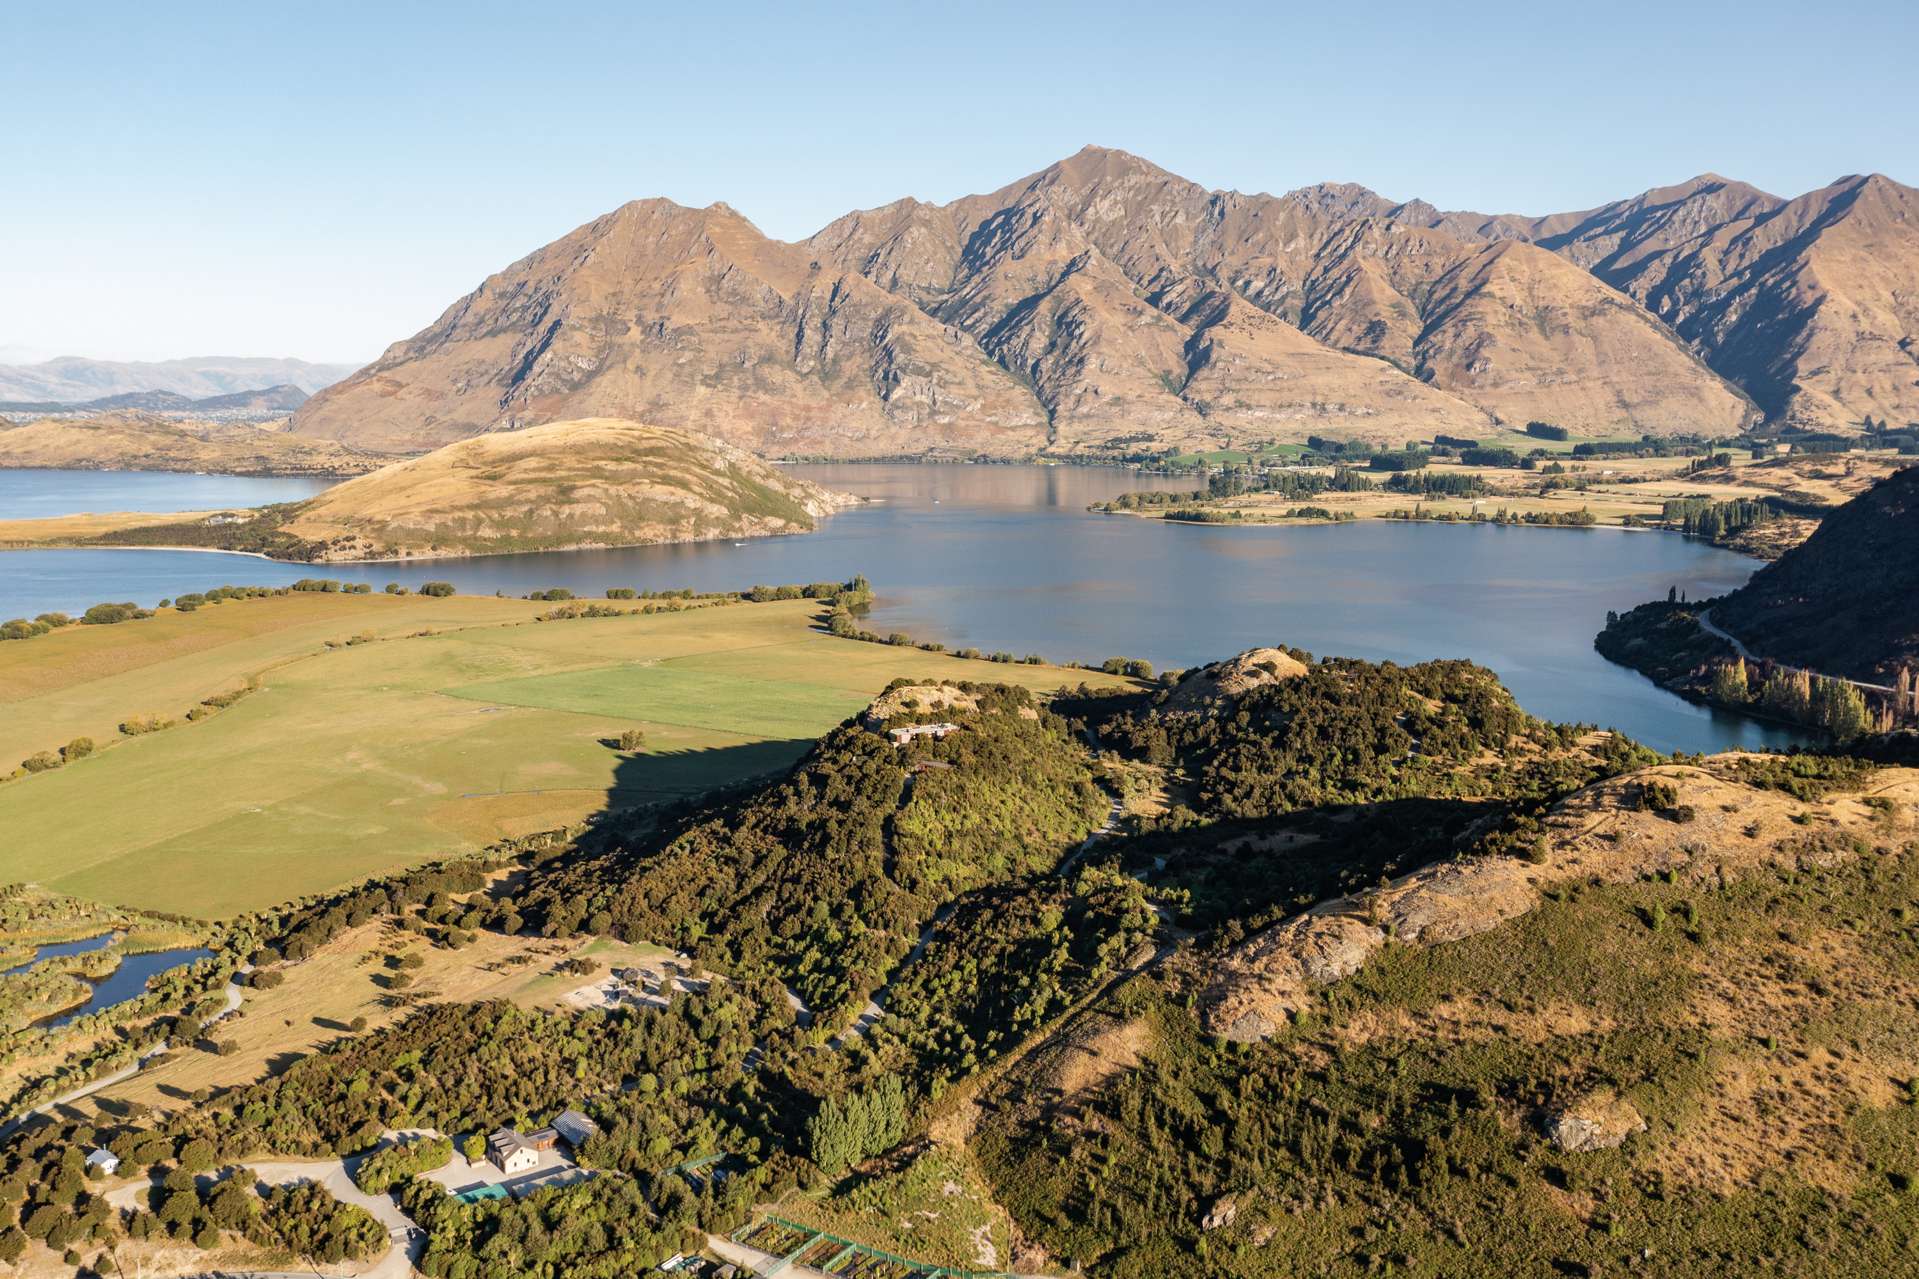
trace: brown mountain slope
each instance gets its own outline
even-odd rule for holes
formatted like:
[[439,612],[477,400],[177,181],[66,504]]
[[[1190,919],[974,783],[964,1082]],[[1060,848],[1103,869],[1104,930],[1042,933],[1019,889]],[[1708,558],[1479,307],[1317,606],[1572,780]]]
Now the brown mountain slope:
[[295,418],[294,431],[397,451],[415,451],[486,431],[588,415],[623,416],[696,429],[763,452],[831,452],[862,455],[959,449],[1019,453],[1044,444],[1044,416],[1025,389],[982,356],[972,342],[854,274],[817,270],[804,250],[770,240],[724,204],[699,211],[655,199],[630,203],[491,277],[423,332],[390,348],[377,362],[310,401]]
[[1284,305],[1284,289],[1258,297],[1258,271],[1246,271],[1251,289],[1218,277],[1216,241],[1221,197],[1125,153],[1091,149],[993,193],[936,206],[910,200],[837,220],[807,242],[821,257],[911,298],[926,311],[975,335],[989,355],[1033,386],[1054,420],[1054,448],[1064,450],[1141,438],[1188,443],[1254,438],[1299,439],[1318,433],[1397,442],[1492,429],[1479,409],[1368,360],[1356,359],[1258,314]]
[[609,418],[554,423],[464,440],[351,480],[301,504],[278,531],[327,550],[318,558],[330,560],[465,555],[677,542],[810,531],[817,519],[848,501],[768,465],[742,450],[691,432]]
[[1629,295],[1670,325],[1692,351],[1761,406],[1769,419],[1822,430],[1855,430],[1866,416],[1899,424],[1919,420],[1919,327],[1914,320],[1919,272],[1919,193],[1883,176],[1851,177],[1790,201],[1714,174],[1705,175],[1586,211],[1537,218],[1437,212],[1420,202],[1392,207],[1391,220],[1478,240],[1525,239],[1561,255]]
[[660,200],[630,203],[495,275],[430,327],[300,410],[297,432],[407,452],[479,432],[596,412],[689,426],[764,452],[862,456],[951,452],[1005,455],[1296,439],[1315,433],[1403,441],[1444,432],[1484,436],[1540,418],[1592,435],[1733,431],[1765,412],[1808,424],[1919,417],[1911,345],[1916,270],[1909,191],[1883,179],[1854,180],[1790,203],[1712,175],[1581,213],[1538,218],[1440,211],[1422,202],[1395,203],[1354,184],[1324,184],[1277,196],[1208,190],[1127,153],[1092,147],[1003,188],[938,206],[911,199],[843,216],[800,245],[770,241],[724,204],[693,211]]
[[1741,384],[1770,417],[1820,429],[1857,428],[1866,414],[1900,424],[1919,420],[1919,192],[1879,175],[1842,179],[1831,186],[1731,221],[1644,257],[1595,267],[1665,320],[1726,376]]
[[[808,242],[826,258],[910,296],[934,314],[982,335],[1035,320],[1053,332],[1057,309],[1044,299],[1070,260],[1079,271],[1116,268],[1137,296],[1190,329],[1187,351],[1220,349],[1205,321],[1238,313],[1223,302],[1233,294],[1332,347],[1379,358],[1449,394],[1443,401],[1359,367],[1322,359],[1310,368],[1241,354],[1232,385],[1209,401],[1190,357],[1185,382],[1159,358],[1124,350],[1115,363],[1141,381],[1123,401],[1100,386],[1099,406],[1138,413],[1155,377],[1222,429],[1243,431],[1291,419],[1295,431],[1421,438],[1435,430],[1483,434],[1494,430],[1493,416],[1519,426],[1538,416],[1590,433],[1648,430],[1736,430],[1751,413],[1739,397],[1630,302],[1582,272],[1542,257],[1523,293],[1464,309],[1456,287],[1435,310],[1432,293],[1442,278],[1470,288],[1509,278],[1511,271],[1470,271],[1483,242],[1414,223],[1440,218],[1349,184],[1324,184],[1277,197],[1206,190],[1125,152],[1090,148],[997,192],[936,207],[912,201],[838,220]],[[1052,394],[1041,366],[1031,370],[1063,440],[1088,407],[1085,399]],[[1147,332],[1157,326],[1121,297],[1120,332]],[[1596,316],[1613,321],[1595,338],[1576,328]],[[1465,324],[1465,332],[1430,331],[1436,319]],[[1284,387],[1280,405],[1266,403],[1273,387]],[[1032,270],[1036,254],[1052,274]],[[981,312],[982,293],[998,304]]]
[[1559,214],[1533,220],[1522,236],[1566,257],[1614,284],[1628,276],[1636,264],[1655,254],[1670,251],[1725,224],[1775,211],[1784,201],[1752,186],[1708,173],[1675,185],[1651,189],[1637,196],[1581,212]]
[[1509,424],[1543,419],[1589,433],[1673,432],[1735,433],[1758,416],[1751,405],[1684,349],[1644,310],[1567,260],[1529,244],[1505,241],[1488,246],[1434,283],[1427,297],[1422,330],[1414,348],[1420,374],[1485,407]]

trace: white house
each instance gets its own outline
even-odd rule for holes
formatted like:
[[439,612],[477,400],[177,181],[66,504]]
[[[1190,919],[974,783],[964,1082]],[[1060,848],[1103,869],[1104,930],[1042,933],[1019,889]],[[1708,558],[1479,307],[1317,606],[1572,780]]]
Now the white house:
[[540,1157],[538,1150],[528,1143],[514,1129],[502,1128],[489,1135],[486,1142],[487,1156],[504,1174],[509,1175],[533,1170],[538,1165]]
[[121,1162],[117,1156],[105,1148],[95,1148],[87,1156],[84,1164],[90,1173],[97,1170],[104,1176],[110,1177],[116,1174]]

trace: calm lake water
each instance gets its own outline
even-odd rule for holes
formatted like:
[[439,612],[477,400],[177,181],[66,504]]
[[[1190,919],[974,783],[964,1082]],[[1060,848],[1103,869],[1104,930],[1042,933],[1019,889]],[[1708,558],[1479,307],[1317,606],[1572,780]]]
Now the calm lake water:
[[25,962],[0,971],[0,978],[26,972],[45,960],[88,953],[109,946],[116,940],[117,934],[107,933],[88,938],[47,944],[37,947],[32,957]]
[[[282,584],[313,574],[374,583],[450,579],[461,591],[518,594],[555,585],[594,595],[609,587],[722,589],[867,576],[878,590],[870,629],[1059,660],[1143,657],[1162,667],[1194,665],[1264,643],[1404,663],[1443,657],[1469,658],[1495,670],[1528,710],[1545,717],[1620,728],[1658,749],[1695,751],[1791,744],[1791,732],[1691,705],[1598,656],[1591,644],[1609,609],[1626,609],[1678,587],[1694,596],[1719,594],[1744,582],[1757,562],[1673,535],[1619,531],[1361,522],[1338,526],[1243,528],[1179,525],[1087,513],[1086,505],[1136,488],[1191,488],[1192,480],[1145,476],[1117,468],[864,464],[801,466],[795,472],[872,501],[827,520],[817,534],[743,542],[483,558],[422,565],[301,566],[194,552],[57,550],[0,552],[0,619],[121,598],[142,603],[223,584]],[[210,477],[81,475],[85,483],[63,495],[51,472],[0,474],[0,515],[25,474],[43,509],[133,509],[137,490]],[[284,499],[247,486],[285,483],[231,478],[228,505]]]
[[293,501],[312,496],[336,482],[325,478],[299,477],[267,478],[148,472],[102,472],[71,470],[28,470],[0,469],[0,519],[44,518],[58,515],[125,511],[162,512],[221,509]]
[[213,951],[203,948],[180,948],[124,956],[117,969],[93,984],[89,1000],[35,1024],[51,1029],[60,1028],[79,1018],[134,998],[145,992],[154,977],[178,967],[189,965],[212,955]]

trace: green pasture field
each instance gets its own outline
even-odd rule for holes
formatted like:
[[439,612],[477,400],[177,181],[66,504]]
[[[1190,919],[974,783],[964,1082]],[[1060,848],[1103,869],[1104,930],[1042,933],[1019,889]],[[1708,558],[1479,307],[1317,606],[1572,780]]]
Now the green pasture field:
[[728,675],[699,669],[700,658],[688,657],[657,665],[629,665],[512,680],[486,682],[447,691],[456,696],[497,704],[582,713],[611,714],[664,726],[714,729],[743,735],[798,737],[817,736],[820,725],[838,722],[862,708],[871,696],[856,688],[835,687],[801,680],[770,680]]
[[[0,646],[0,742],[17,758],[89,730],[103,749],[64,768],[0,784],[0,882],[27,881],[85,898],[206,918],[226,917],[621,806],[680,795],[782,768],[897,676],[1013,682],[1040,690],[1112,677],[1051,667],[996,664],[829,637],[814,627],[814,601],[742,604],[647,616],[532,622],[544,605],[490,599],[300,595],[245,601],[113,627],[78,628]],[[204,720],[126,739],[111,727],[131,713],[182,715],[196,699],[252,679],[260,690]],[[629,756],[605,744],[631,727],[646,732],[645,749]],[[322,643],[367,631],[393,638],[328,649]]]

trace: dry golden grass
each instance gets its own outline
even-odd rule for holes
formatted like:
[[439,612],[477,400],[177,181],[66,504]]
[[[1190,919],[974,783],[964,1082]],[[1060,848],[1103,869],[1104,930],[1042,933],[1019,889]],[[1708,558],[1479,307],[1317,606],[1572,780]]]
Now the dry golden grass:
[[45,418],[0,432],[0,467],[41,468],[108,468],[147,471],[186,471],[216,474],[333,476],[355,474],[374,468],[385,460],[326,441],[305,440],[286,433],[284,420],[271,426],[215,421],[175,420],[137,412],[110,412],[75,418]]
[[[513,937],[482,931],[473,944],[454,950],[438,947],[386,920],[349,930],[300,963],[283,966],[284,982],[270,989],[245,989],[241,1011],[207,1029],[207,1042],[233,1041],[235,1051],[222,1055],[199,1048],[182,1049],[125,1082],[103,1091],[91,1104],[136,1101],[165,1111],[182,1108],[198,1088],[218,1089],[255,1082],[294,1059],[351,1034],[353,1020],[364,1016],[368,1030],[388,1025],[421,1004],[509,999],[526,1007],[562,1007],[566,994],[593,977],[555,971],[561,961],[579,956],[596,960],[602,977],[609,968],[656,959],[666,953],[656,947],[627,945],[610,939]],[[415,954],[424,961],[401,990],[390,987],[394,959]]]
[[39,519],[20,519],[0,520],[0,547],[70,546],[109,533],[129,528],[197,523],[216,513],[211,510],[159,514],[142,512],[89,513]]
[[846,500],[706,435],[612,418],[588,418],[469,438],[340,484],[302,504],[284,532],[325,546],[328,560],[463,555],[631,545],[801,532]]

